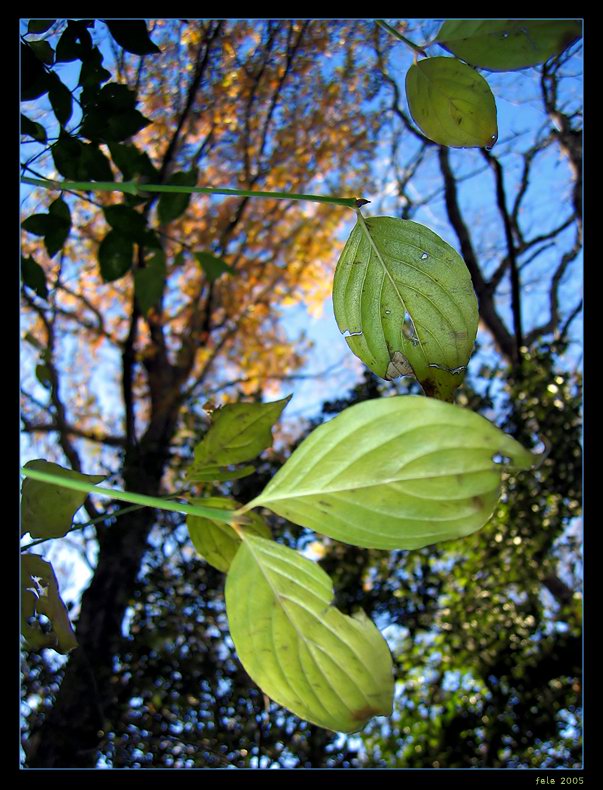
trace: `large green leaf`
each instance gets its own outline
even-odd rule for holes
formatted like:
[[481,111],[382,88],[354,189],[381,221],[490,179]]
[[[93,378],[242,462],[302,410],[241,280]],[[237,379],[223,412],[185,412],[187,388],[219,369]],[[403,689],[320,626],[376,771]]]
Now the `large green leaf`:
[[[194,461],[187,471],[188,480],[195,482],[233,479],[242,475],[235,470],[229,470],[228,467],[254,459],[265,449],[272,444],[272,428],[292,396],[270,403],[244,403],[228,404],[214,413],[212,425],[194,451]],[[244,474],[248,474],[253,471],[253,467],[245,467]]]
[[415,375],[428,395],[450,401],[455,390],[463,381],[465,368],[472,352],[478,326],[478,306],[468,269],[459,254],[431,230],[415,222],[389,217],[359,218],[338,261],[334,279],[333,300],[336,320],[352,351],[376,374],[387,379],[409,374]]
[[[192,542],[199,553],[213,566],[223,572],[227,572],[236,553],[241,543],[241,539],[237,531],[225,523],[198,516],[188,515],[187,520],[187,525]],[[238,528],[246,533],[270,539],[271,535],[270,529],[258,513],[249,513],[247,517],[246,523]],[[240,507],[240,503],[225,497],[211,497],[200,499],[192,498],[189,502],[213,508],[232,511]]]
[[105,282],[111,282],[120,278],[126,274],[130,269],[132,265],[134,251],[132,239],[119,231],[115,230],[110,230],[99,245],[98,256],[101,274]]
[[351,617],[343,614],[333,606],[333,588],[331,580],[319,566],[290,549],[262,538],[248,536],[244,541],[233,560],[226,582],[226,605],[231,634],[239,657],[246,671],[267,695],[302,718],[330,730],[352,732],[361,729],[371,717],[391,714],[393,693],[392,659],[386,643],[373,623],[361,612]]
[[580,20],[491,20],[449,20],[444,22],[435,41],[460,58],[475,66],[494,71],[517,70],[542,63],[551,57],[560,53],[581,36],[582,26]]
[[135,291],[135,297],[139,308],[142,315],[146,315],[150,309],[156,305],[160,298],[163,292],[167,271],[165,255],[162,250],[157,250],[146,260],[144,268],[137,269],[134,273]]
[[438,57],[429,57],[412,65],[406,74],[406,93],[410,111],[415,121],[428,138],[441,145],[452,147],[491,147],[498,137],[496,103],[487,81],[471,67],[454,58]]
[[[88,494],[27,478],[23,482],[21,508],[21,535],[29,532],[32,538],[57,538],[66,534],[71,528],[74,515],[84,502]],[[105,475],[85,475],[42,459],[26,462],[25,467],[58,475],[67,478],[95,484],[105,479]]]
[[[50,647],[63,654],[70,652],[78,644],[73,631],[66,608],[60,596],[57,580],[51,564],[35,554],[26,553],[21,555],[21,629],[29,648],[36,649]],[[51,630],[43,630],[39,621],[36,619],[37,615],[44,615],[50,622]]]
[[[161,226],[168,224],[183,214],[187,208],[191,198],[191,193],[176,193],[161,193],[158,202],[158,215]],[[190,171],[184,172],[177,172],[168,178],[165,184],[171,186],[196,186],[198,174],[196,167]]]
[[263,506],[293,522],[349,544],[380,549],[412,549],[470,534],[483,526],[491,516],[499,496],[501,473],[506,466],[527,470],[534,462],[536,457],[480,415],[457,406],[421,396],[397,396],[356,404],[312,432],[294,452],[260,495],[240,510]]

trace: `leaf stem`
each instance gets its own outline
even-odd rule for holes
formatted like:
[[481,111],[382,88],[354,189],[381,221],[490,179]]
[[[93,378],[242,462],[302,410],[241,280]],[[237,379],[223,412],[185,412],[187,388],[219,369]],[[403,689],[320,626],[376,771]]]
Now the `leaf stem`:
[[408,39],[383,20],[379,19],[375,19],[376,24],[385,30],[412,49],[417,54],[428,56],[424,49]]
[[275,199],[298,200],[339,205],[354,209],[369,202],[363,199],[284,192],[258,191],[251,190],[158,184],[139,183],[135,181],[123,182],[83,182],[61,181],[46,179],[39,179],[23,176],[20,182],[48,189],[83,191],[116,191],[134,195],[143,195],[150,192],[165,193],[198,193],[202,194],[265,198]]
[[103,487],[28,468],[22,467],[20,471],[23,475],[39,481],[67,488],[127,502],[143,506],[192,515],[201,516],[232,525],[232,519],[233,511],[226,511],[198,505],[192,505],[181,503],[173,503],[160,498],[141,494]]

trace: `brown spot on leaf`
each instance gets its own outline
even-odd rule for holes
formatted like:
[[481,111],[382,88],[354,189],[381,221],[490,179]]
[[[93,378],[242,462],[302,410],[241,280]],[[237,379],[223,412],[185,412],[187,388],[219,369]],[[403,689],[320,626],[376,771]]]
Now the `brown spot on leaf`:
[[476,509],[477,510],[479,510],[483,508],[484,503],[482,497],[476,495],[472,497],[472,502]]
[[352,717],[355,721],[359,722],[363,722],[367,720],[376,715],[378,715],[379,711],[371,706],[366,706],[352,713]]

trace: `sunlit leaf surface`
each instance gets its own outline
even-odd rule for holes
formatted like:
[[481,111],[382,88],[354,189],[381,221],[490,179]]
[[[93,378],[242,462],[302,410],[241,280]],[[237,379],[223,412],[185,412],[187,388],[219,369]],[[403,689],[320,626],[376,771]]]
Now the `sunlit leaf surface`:
[[302,718],[327,729],[346,732],[359,731],[372,716],[390,714],[392,709],[393,679],[391,655],[385,641],[373,623],[361,612],[349,618],[332,605],[334,592],[330,578],[319,566],[291,549],[261,538],[249,537],[242,544],[233,561],[226,583],[226,603],[231,634],[240,660],[251,677],[267,695]]

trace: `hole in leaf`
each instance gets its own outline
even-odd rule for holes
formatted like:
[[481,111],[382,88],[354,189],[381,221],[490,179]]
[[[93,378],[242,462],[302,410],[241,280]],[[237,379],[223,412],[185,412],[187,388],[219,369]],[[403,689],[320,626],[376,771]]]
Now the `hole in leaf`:
[[500,453],[495,453],[492,457],[493,462],[497,464],[507,464],[511,462],[511,458]]
[[429,254],[427,252],[423,252],[421,255],[421,260],[425,260],[429,258]]
[[356,336],[360,336],[363,334],[362,331],[353,332],[348,329],[346,329],[343,333],[344,338],[345,337]]

